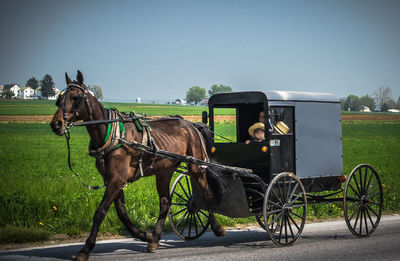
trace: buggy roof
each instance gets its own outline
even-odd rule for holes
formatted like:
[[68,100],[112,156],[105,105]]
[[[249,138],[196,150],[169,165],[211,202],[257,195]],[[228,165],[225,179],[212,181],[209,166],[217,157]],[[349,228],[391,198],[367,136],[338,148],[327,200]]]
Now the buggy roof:
[[338,103],[341,101],[332,94],[327,93],[309,92],[287,91],[268,91],[264,92],[258,91],[253,91],[249,92],[244,92],[222,93],[216,94],[210,97],[209,104],[215,105],[222,104],[252,103],[263,102],[267,99],[270,101],[281,101],[304,102],[319,102]]

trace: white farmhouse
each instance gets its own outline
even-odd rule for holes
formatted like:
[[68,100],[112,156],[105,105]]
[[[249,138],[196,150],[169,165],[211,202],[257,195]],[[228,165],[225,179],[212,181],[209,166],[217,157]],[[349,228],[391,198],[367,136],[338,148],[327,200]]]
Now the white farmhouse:
[[32,88],[28,87],[23,87],[18,90],[18,96],[17,96],[18,98],[27,99],[32,99],[34,94],[34,90]]
[[56,100],[60,92],[61,91],[57,88],[53,87],[53,90],[55,94],[56,95],[47,97],[48,100]]
[[20,89],[21,88],[17,85],[13,85],[15,86],[12,86],[9,90],[13,92],[14,93],[14,97],[17,97],[18,96],[18,92]]
[[36,88],[34,91],[34,95],[32,96],[36,99],[41,99],[42,95],[41,94],[41,87]]
[[360,111],[363,112],[371,112],[370,108],[366,106],[363,106],[362,110]]

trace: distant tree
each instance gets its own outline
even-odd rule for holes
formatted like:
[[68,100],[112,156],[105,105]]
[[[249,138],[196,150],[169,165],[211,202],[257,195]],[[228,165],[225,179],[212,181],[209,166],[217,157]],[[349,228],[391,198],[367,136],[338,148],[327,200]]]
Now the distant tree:
[[55,84],[52,78],[49,74],[46,74],[43,78],[40,83],[41,88],[41,92],[42,96],[46,98],[49,97],[54,96],[55,94],[54,90]]
[[208,92],[210,96],[217,93],[227,93],[232,92],[232,88],[229,86],[221,85],[221,84],[219,85],[215,84],[211,86],[209,91]]
[[396,103],[396,108],[399,109],[400,109],[400,96],[399,96]]
[[9,84],[5,84],[3,88],[3,90],[10,90],[10,87],[11,89],[14,85],[18,85],[16,83],[13,83]]
[[205,89],[200,87],[201,86],[192,86],[186,93],[186,98],[189,103],[193,102],[196,104],[202,100],[206,97],[206,91]]
[[359,111],[361,109],[361,105],[360,98],[358,96],[354,95],[349,95],[346,99],[344,106],[344,109],[347,110],[350,108],[351,111]]
[[340,98],[340,106],[342,111],[345,110],[344,107],[346,100],[346,98],[344,97],[342,98]]
[[99,100],[103,100],[104,96],[103,98],[103,92],[101,87],[97,85],[88,85],[87,88],[94,93],[94,96]]
[[34,90],[39,87],[39,82],[35,77],[31,77],[26,83],[26,86],[30,87]]
[[8,91],[4,91],[6,92],[2,94],[2,97],[8,99],[10,99],[15,96],[15,93],[10,90],[6,90]]
[[376,107],[374,99],[370,96],[369,95],[365,95],[361,97],[360,96],[360,101],[362,106],[367,106],[371,111],[376,109],[374,108]]
[[383,85],[378,87],[374,94],[375,94],[375,99],[376,103],[381,109],[381,111],[386,111],[389,109],[387,108],[389,104],[388,103],[392,97],[392,92],[391,88]]
[[388,109],[392,109],[396,108],[396,103],[393,98],[390,98],[387,103]]

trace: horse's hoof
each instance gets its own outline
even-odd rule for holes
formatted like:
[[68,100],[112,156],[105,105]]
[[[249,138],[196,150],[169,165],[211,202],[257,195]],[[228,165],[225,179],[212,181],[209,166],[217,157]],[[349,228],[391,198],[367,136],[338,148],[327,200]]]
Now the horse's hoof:
[[147,250],[149,252],[153,252],[159,248],[159,243],[157,242],[150,242],[152,243],[148,243]]
[[79,252],[77,256],[72,260],[77,261],[88,261],[89,257],[89,255],[82,252]]
[[212,231],[214,232],[215,236],[220,237],[222,237],[226,235],[226,233],[225,229],[221,226],[216,226],[218,227],[212,227]]

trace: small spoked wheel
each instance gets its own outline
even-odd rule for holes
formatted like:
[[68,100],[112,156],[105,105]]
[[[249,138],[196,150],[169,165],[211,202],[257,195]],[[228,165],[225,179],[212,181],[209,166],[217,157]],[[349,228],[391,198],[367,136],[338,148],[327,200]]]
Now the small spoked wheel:
[[299,237],[305,225],[307,202],[305,190],[300,180],[293,173],[281,173],[275,177],[268,186],[264,200],[263,213],[266,230],[272,241],[279,246],[283,246],[292,245]]
[[370,235],[377,227],[382,214],[383,202],[383,196],[382,185],[379,176],[372,166],[365,164],[360,164],[354,168],[348,177],[344,191],[344,215],[347,226],[354,236],[359,237],[365,237]]
[[170,195],[171,199],[171,207],[168,214],[171,226],[177,235],[181,238],[187,240],[195,239],[201,236],[207,229],[209,225],[209,213],[206,211],[196,207],[196,204],[193,197],[193,192],[189,176],[185,174],[181,174],[173,184]]

